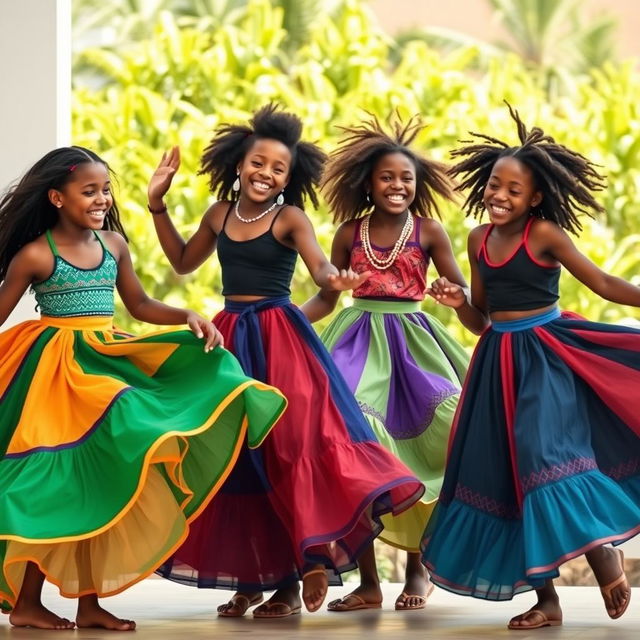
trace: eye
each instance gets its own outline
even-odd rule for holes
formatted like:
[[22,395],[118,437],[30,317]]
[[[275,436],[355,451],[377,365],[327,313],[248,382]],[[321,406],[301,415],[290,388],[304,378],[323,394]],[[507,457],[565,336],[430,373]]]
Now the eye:
[[91,190],[89,191],[84,191],[83,194],[84,195],[88,197],[90,197],[94,195],[95,193],[95,191]]
[[510,194],[516,196],[522,195],[521,194],[521,192],[512,190],[510,190]]

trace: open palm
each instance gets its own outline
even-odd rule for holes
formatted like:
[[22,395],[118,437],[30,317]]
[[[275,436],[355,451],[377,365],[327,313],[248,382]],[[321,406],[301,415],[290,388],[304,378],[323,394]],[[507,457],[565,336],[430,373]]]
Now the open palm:
[[172,180],[180,165],[180,153],[179,149],[176,145],[168,152],[163,153],[160,163],[151,177],[148,186],[148,192],[149,202],[156,202],[162,199],[171,186]]

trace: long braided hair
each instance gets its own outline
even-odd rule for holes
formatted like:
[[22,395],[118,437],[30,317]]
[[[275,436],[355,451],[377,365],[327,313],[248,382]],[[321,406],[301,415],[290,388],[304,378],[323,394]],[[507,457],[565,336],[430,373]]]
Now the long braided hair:
[[271,139],[279,141],[290,150],[292,158],[288,183],[284,190],[285,203],[303,208],[305,198],[309,199],[315,207],[319,206],[316,191],[327,155],[315,144],[301,141],[302,121],[296,115],[278,110],[278,105],[270,104],[258,109],[247,125],[233,124],[223,124],[217,129],[213,138],[203,154],[199,174],[209,175],[209,188],[222,200],[233,199],[232,186],[236,178],[237,167],[257,139]]
[[449,174],[453,177],[464,177],[456,189],[470,191],[463,206],[467,214],[481,220],[484,213],[483,194],[496,161],[504,157],[515,157],[533,172],[535,187],[543,196],[541,203],[530,211],[532,215],[555,222],[566,230],[576,234],[582,227],[578,214],[602,213],[605,209],[595,199],[591,192],[604,190],[606,181],[597,171],[595,165],[582,155],[557,143],[540,128],[535,126],[529,132],[517,112],[507,103],[510,114],[516,124],[520,146],[510,146],[505,142],[487,135],[471,132],[475,140],[465,140],[463,146],[451,152],[454,158],[464,158],[450,169]]
[[[102,163],[112,175],[107,163],[91,150],[77,146],[59,148],[48,152],[29,169],[20,180],[7,191],[0,200],[0,281],[4,280],[10,262],[20,249],[54,226],[58,220],[58,210],[49,200],[48,192],[52,189],[62,190],[67,183],[75,179],[75,167],[85,163]],[[104,229],[117,231],[127,238],[120,220],[118,208],[115,199],[105,218]]]
[[331,155],[323,176],[321,187],[333,213],[335,222],[342,222],[358,218],[372,208],[367,198],[367,187],[376,164],[380,158],[389,154],[402,153],[414,164],[416,175],[416,188],[415,197],[409,208],[414,215],[425,217],[441,216],[435,194],[450,200],[454,192],[445,164],[427,158],[410,147],[423,127],[418,117],[414,116],[404,124],[398,117],[390,126],[391,131],[387,132],[375,115],[358,126],[341,127],[344,135],[338,147]]

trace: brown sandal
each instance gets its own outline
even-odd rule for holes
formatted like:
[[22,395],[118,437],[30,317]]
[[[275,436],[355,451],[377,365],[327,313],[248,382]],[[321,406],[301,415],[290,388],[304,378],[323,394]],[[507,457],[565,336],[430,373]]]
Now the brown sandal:
[[[217,609],[219,617],[240,617],[244,616],[248,609],[253,606],[260,604],[263,600],[263,595],[259,594],[251,599],[242,594],[237,594],[231,597],[229,602],[219,606]],[[237,603],[242,611],[239,613],[229,613],[225,607],[234,607]],[[243,610],[239,601],[243,601],[247,603]]]
[[608,616],[612,619],[618,619],[624,614],[628,607],[631,596],[631,589],[624,570],[624,554],[621,549],[617,549],[619,556],[621,571],[621,575],[613,581],[606,585],[600,588],[601,593],[605,602],[605,607],[607,607],[607,601],[612,602],[611,591],[624,583],[629,594],[620,612],[614,615],[609,613],[610,609],[606,608]]

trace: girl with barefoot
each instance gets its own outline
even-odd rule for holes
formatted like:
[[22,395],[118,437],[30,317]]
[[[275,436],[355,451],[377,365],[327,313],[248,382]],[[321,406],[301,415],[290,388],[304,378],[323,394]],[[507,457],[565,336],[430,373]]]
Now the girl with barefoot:
[[[222,336],[212,324],[193,312],[170,307],[146,296],[134,272],[113,196],[108,167],[96,154],[80,147],[66,147],[45,154],[0,201],[0,325],[29,286],[33,288],[42,318],[24,322],[0,334],[0,603],[14,625],[58,630],[92,626],[124,631],[136,628],[133,621],[120,619],[100,607],[98,597],[116,594],[153,572],[186,537],[190,522],[203,510],[226,478],[246,437],[252,446],[260,444],[286,406],[281,393],[244,375],[233,355],[218,346]],[[192,332],[166,331],[131,338],[112,329],[115,287],[129,311],[136,319],[163,325],[188,324]],[[64,596],[79,599],[75,623],[54,614],[42,605],[40,597],[45,578],[55,584]]]

